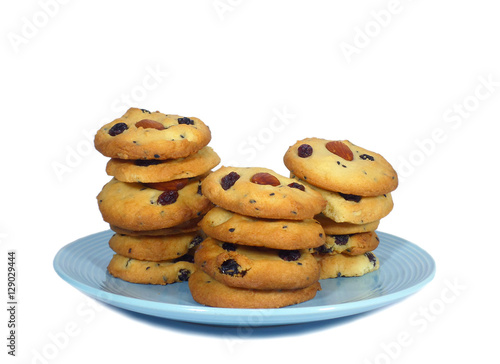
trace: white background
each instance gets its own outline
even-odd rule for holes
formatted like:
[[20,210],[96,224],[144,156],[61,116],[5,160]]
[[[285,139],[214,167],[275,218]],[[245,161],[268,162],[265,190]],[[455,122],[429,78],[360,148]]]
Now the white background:
[[[135,362],[178,360],[185,362],[309,362],[320,357],[328,362],[361,363],[486,362],[497,356],[497,340],[485,330],[500,323],[496,302],[499,253],[498,222],[498,122],[500,114],[500,9],[495,1],[246,1],[242,0],[168,1],[31,1],[3,2],[0,11],[1,36],[0,81],[2,110],[0,137],[1,164],[0,267],[2,299],[6,307],[7,250],[17,250],[18,288],[18,345],[16,359],[7,355],[7,312],[0,306],[1,363],[42,363]],[[129,106],[199,117],[210,126],[213,136],[210,144],[227,164],[268,167],[286,175],[281,156],[298,139],[312,136],[348,140],[384,155],[400,173],[400,186],[394,193],[395,207],[379,228],[420,245],[434,257],[438,268],[434,280],[415,295],[387,308],[349,318],[291,327],[235,329],[204,326],[132,315],[92,301],[58,277],[51,264],[57,251],[71,241],[108,228],[98,212],[95,196],[109,179],[104,170],[107,159],[92,149],[94,130],[122,114]],[[287,114],[286,124],[275,123],[277,113]]]

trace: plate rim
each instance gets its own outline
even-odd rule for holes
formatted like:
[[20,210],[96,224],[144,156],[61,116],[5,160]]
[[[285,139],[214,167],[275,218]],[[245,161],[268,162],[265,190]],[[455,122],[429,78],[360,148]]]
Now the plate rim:
[[[155,301],[125,296],[118,293],[108,292],[80,281],[69,275],[58,262],[71,246],[75,246],[89,238],[114,234],[113,230],[104,230],[77,239],[60,248],[53,259],[53,268],[60,277],[69,284],[84,294],[102,302],[127,310],[151,316],[179,321],[224,326],[245,326],[245,323],[226,322],[223,318],[229,319],[247,317],[264,317],[263,322],[247,324],[253,327],[260,326],[281,325],[320,321],[348,316],[373,310],[401,300],[418,291],[434,279],[436,271],[436,263],[432,256],[426,251],[417,245],[405,239],[389,233],[376,230],[381,239],[385,236],[394,239],[399,243],[409,244],[423,255],[429,265],[428,274],[418,282],[406,288],[380,296],[349,302],[338,303],[329,305],[310,307],[296,307],[295,305],[279,308],[250,309],[246,308],[222,308],[205,306],[200,304],[196,307],[189,305]],[[290,322],[286,322],[286,319],[295,318]]]

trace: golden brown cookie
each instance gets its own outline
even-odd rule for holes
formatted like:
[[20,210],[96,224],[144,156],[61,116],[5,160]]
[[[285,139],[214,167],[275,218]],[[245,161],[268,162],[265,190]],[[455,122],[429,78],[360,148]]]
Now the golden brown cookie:
[[127,230],[138,231],[163,229],[175,226],[204,215],[212,206],[211,202],[201,194],[200,179],[196,178],[190,180],[184,185],[177,186],[178,190],[161,190],[138,183],[123,183],[114,178],[105,185],[97,197],[99,209],[104,220],[110,224]]
[[337,222],[348,222],[354,224],[364,224],[376,221],[388,215],[392,210],[394,205],[391,192],[383,195],[366,197],[354,195],[348,195],[336,192],[328,191],[314,186],[304,181],[297,178],[298,182],[316,191],[321,194],[327,203],[322,213],[327,217]]
[[199,225],[207,235],[214,238],[222,241],[245,245],[278,249],[307,249],[322,246],[325,241],[325,235],[322,227],[319,222],[313,219],[299,220],[283,220],[263,219],[245,216],[218,207],[214,207],[204,216]]
[[110,248],[116,253],[122,256],[138,260],[157,261],[161,261],[175,259],[187,254],[190,249],[200,244],[206,236],[201,232],[162,236],[143,236],[137,237],[118,234],[114,234],[109,241]]
[[132,283],[160,285],[164,285],[179,282],[187,281],[196,268],[193,262],[181,260],[174,260],[168,261],[156,262],[137,260],[119,255],[115,253],[108,266],[108,272],[113,276]]
[[326,240],[325,244],[318,248],[310,249],[310,251],[325,254],[338,254],[342,253],[346,255],[360,255],[375,250],[379,244],[379,239],[376,232],[368,232],[364,233],[361,233],[345,235],[326,235]]
[[162,160],[186,157],[198,151],[209,143],[211,136],[210,130],[200,119],[193,117],[184,117],[177,115],[169,115],[158,112],[151,112],[144,109],[130,108],[123,116],[105,125],[98,130],[94,140],[95,148],[105,156],[120,159],[129,159]]
[[313,185],[326,190],[361,196],[379,196],[395,190],[398,184],[398,176],[389,162],[379,154],[357,146],[346,140],[340,141],[334,141],[317,138],[307,138],[297,142],[286,151],[284,158],[284,162],[287,168],[297,177]]
[[107,174],[123,182],[144,182],[148,183],[159,182],[164,182],[179,179],[196,177],[205,174],[220,163],[220,158],[210,147],[206,146],[199,151],[185,158],[181,158],[164,160],[128,160],[112,158],[108,162],[106,168]]
[[320,265],[321,272],[320,275],[320,279],[325,279],[343,277],[349,277],[360,276],[378,270],[380,266],[379,260],[373,252],[368,252],[361,255],[350,256],[342,254],[337,254],[333,255],[327,254],[319,254],[315,255]]
[[261,218],[280,219],[300,220],[312,218],[325,207],[326,203],[320,194],[312,189],[302,185],[293,179],[282,176],[269,169],[254,167],[243,168],[239,167],[222,167],[208,176],[202,182],[202,191],[213,203],[223,208],[243,215]]
[[315,216],[315,220],[316,220],[320,223],[324,230],[325,234],[336,235],[342,235],[360,233],[374,231],[379,227],[380,219],[375,221],[363,224],[342,223],[338,223],[329,218],[322,214],[320,214]]
[[199,230],[198,224],[203,216],[201,216],[194,219],[189,220],[170,228],[159,229],[155,230],[150,230],[136,231],[125,229],[112,225],[110,225],[110,229],[117,233],[132,236],[161,236],[181,234],[195,232]]
[[319,279],[319,267],[315,258],[306,250],[280,250],[252,247],[219,241],[209,237],[200,244],[195,254],[195,264],[207,274],[227,286],[245,288],[269,290],[274,289],[294,289],[308,287]]
[[200,270],[196,270],[191,276],[188,282],[189,288],[194,300],[199,303],[208,306],[230,308],[278,308],[293,305],[313,299],[321,288],[320,283],[317,282],[305,288],[293,290],[258,290],[229,287],[212,278]]

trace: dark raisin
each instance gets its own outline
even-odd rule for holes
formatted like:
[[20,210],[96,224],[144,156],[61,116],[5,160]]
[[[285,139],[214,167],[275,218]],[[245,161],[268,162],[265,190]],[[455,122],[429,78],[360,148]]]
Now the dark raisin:
[[160,160],[135,160],[134,163],[137,166],[145,167],[153,165],[157,165],[164,162]]
[[222,248],[227,251],[236,251],[236,245],[232,243],[225,242],[222,244]]
[[145,109],[140,109],[143,113],[147,113],[151,114],[151,112],[149,110]]
[[361,201],[362,196],[355,195],[351,194],[344,194],[339,192],[339,195],[345,199],[346,201],[350,201],[358,203]]
[[252,199],[248,201],[252,204],[256,203],[256,200]]
[[376,264],[376,258],[373,253],[369,252],[367,252],[363,255],[365,255],[373,265],[375,268]]
[[164,192],[158,197],[157,202],[160,205],[168,205],[172,204],[176,202],[179,195],[177,191],[173,190],[175,191],[166,191]]
[[183,268],[184,269],[180,269],[178,273],[178,280],[182,282],[188,281],[191,274],[191,271]]
[[233,259],[229,259],[225,261],[224,261],[219,268],[220,273],[232,276],[239,276],[243,277],[246,273],[246,271],[242,271],[240,270],[241,266]]
[[120,122],[122,123],[118,123],[112,126],[108,132],[108,133],[110,136],[114,136],[118,135],[122,133],[126,130],[128,129],[128,127],[126,123]]
[[223,189],[226,190],[227,190],[234,185],[236,181],[240,178],[240,175],[238,173],[234,172],[230,172],[229,174],[223,177],[222,178],[220,183]]
[[288,187],[293,188],[300,189],[298,190],[305,191],[305,187],[302,185],[298,183],[294,182],[293,182],[289,184],[288,183]]
[[295,261],[299,259],[301,255],[301,254],[299,250],[280,250],[278,253],[279,257],[284,260],[287,261]]
[[202,195],[203,195],[202,192],[202,188],[201,184],[198,185],[197,194]]
[[303,144],[298,147],[298,156],[302,158],[306,158],[312,155],[313,151],[313,148],[308,144]]
[[335,244],[341,246],[346,245],[349,239],[349,235],[335,235]]
[[154,158],[160,158],[160,155],[156,154],[154,154]]
[[374,161],[374,157],[367,154],[363,154],[359,156],[361,159],[365,160]]
[[191,119],[187,117],[181,117],[183,118],[178,118],[178,122],[179,124],[194,125],[194,121]]
[[229,232],[234,232],[235,230],[235,228],[231,228],[230,227]]
[[193,248],[197,246],[204,240],[202,236],[198,235],[191,241],[189,245],[189,249]]
[[333,248],[325,244],[323,244],[323,245],[314,249],[317,252],[323,254],[328,254],[332,252],[333,252]]
[[130,254],[132,252],[132,248],[129,248],[128,253]]

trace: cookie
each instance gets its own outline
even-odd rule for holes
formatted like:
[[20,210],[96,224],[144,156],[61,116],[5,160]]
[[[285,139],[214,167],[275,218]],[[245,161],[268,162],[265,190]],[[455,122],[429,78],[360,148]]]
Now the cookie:
[[200,179],[196,178],[181,183],[175,187],[171,185],[166,187],[176,189],[170,190],[159,190],[160,185],[154,185],[158,188],[154,188],[138,183],[123,183],[114,178],[105,185],[97,197],[99,209],[104,220],[110,224],[127,230],[138,231],[163,229],[175,226],[204,215],[212,206],[211,202],[201,194]]
[[333,141],[317,138],[307,138],[297,142],[287,150],[284,156],[284,162],[287,168],[297,177],[313,185],[326,190],[361,196],[379,196],[394,191],[398,184],[398,176],[389,162],[379,154],[359,147],[346,140],[342,141]]
[[281,220],[263,219],[245,216],[218,207],[214,207],[204,216],[199,225],[207,235],[221,241],[259,247],[263,247],[288,250],[312,248],[322,246],[325,241],[325,235],[322,227],[319,222],[313,219],[299,220]]
[[365,233],[361,233],[345,235],[326,235],[326,243],[320,247],[312,249],[309,251],[325,254],[338,254],[342,253],[348,255],[360,255],[375,250],[379,244],[379,238],[375,232],[367,232]]
[[326,201],[326,205],[322,213],[327,217],[337,222],[347,222],[355,224],[363,224],[376,221],[388,215],[392,210],[394,205],[391,193],[378,196],[372,196],[368,197],[356,195],[349,195],[341,193],[328,191],[314,186],[304,181],[297,178],[298,182],[313,189],[322,195]]
[[230,287],[223,284],[212,278],[200,270],[196,270],[191,276],[188,282],[189,288],[193,298],[197,302],[203,305],[215,307],[232,308],[278,308],[293,305],[313,299],[321,288],[320,283],[317,282],[305,288],[293,290],[256,290]]
[[207,274],[227,286],[243,288],[268,290],[273,289],[297,289],[309,286],[319,279],[319,267],[315,258],[306,250],[281,250],[251,247],[218,241],[209,237],[200,244],[195,253],[195,264]]
[[342,254],[328,255],[321,255],[323,254],[316,255],[321,270],[320,279],[325,279],[343,277],[349,277],[360,276],[378,270],[380,266],[379,260],[373,252],[368,252],[361,255],[349,256]]
[[222,167],[208,176],[202,182],[202,193],[215,204],[223,208],[243,215],[260,218],[300,220],[312,218],[321,211],[327,205],[320,193],[299,183],[293,179],[282,176],[269,169],[254,167],[243,168],[239,167]]
[[158,112],[151,112],[144,109],[130,108],[123,116],[105,125],[98,130],[95,136],[94,143],[96,149],[105,156],[120,159],[129,159],[162,160],[186,157],[198,151],[209,143],[211,136],[210,130],[200,119],[193,117],[184,117],[177,115],[169,115]]
[[374,231],[379,227],[380,220],[362,224],[355,224],[343,222],[344,223],[338,223],[329,218],[322,214],[320,214],[315,216],[315,220],[319,222],[324,230],[325,234],[336,235],[342,235],[360,233]]
[[119,234],[131,236],[162,236],[182,234],[199,231],[198,223],[202,219],[203,215],[194,219],[189,220],[173,227],[155,230],[151,230],[135,231],[121,228],[114,225],[110,225],[110,229]]
[[138,260],[157,261],[161,261],[175,259],[187,254],[189,250],[198,245],[206,238],[202,232],[194,232],[192,233],[163,236],[146,236],[136,237],[119,234],[114,234],[109,241],[110,248],[116,253],[122,256]]
[[220,158],[210,147],[206,146],[199,151],[185,158],[181,158],[164,160],[128,160],[112,158],[108,162],[106,166],[106,171],[108,175],[113,176],[120,181],[125,182],[162,182],[199,176],[205,174],[220,163]]
[[108,271],[113,277],[122,279],[122,280],[133,283],[145,284],[162,285],[171,284],[177,282],[184,282],[188,280],[191,275],[196,269],[194,263],[182,260],[182,256],[179,260],[156,262],[138,260],[115,254],[112,258],[108,266]]

